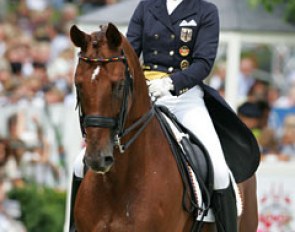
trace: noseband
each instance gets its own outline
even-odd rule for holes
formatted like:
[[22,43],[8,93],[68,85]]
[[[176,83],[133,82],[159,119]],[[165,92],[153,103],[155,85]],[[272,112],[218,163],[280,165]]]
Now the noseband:
[[[101,63],[122,62],[125,66],[125,76],[123,94],[123,99],[119,114],[117,118],[106,117],[99,115],[85,115],[82,109],[80,99],[79,89],[80,88],[76,87],[77,91],[77,106],[76,106],[79,110],[80,125],[83,137],[85,137],[86,133],[85,128],[90,127],[108,128],[114,131],[114,142],[118,147],[122,154],[135,140],[147,125],[153,116],[154,116],[155,112],[153,107],[139,119],[135,122],[129,127],[125,129],[125,124],[127,116],[128,110],[128,99],[129,95],[133,90],[133,78],[129,71],[128,63],[127,62],[127,58],[122,49],[122,55],[106,58],[91,58],[83,56],[79,53],[79,58],[85,62],[90,63]],[[124,144],[121,144],[121,138],[126,135],[133,130],[140,126],[141,126],[138,130],[129,141]]]

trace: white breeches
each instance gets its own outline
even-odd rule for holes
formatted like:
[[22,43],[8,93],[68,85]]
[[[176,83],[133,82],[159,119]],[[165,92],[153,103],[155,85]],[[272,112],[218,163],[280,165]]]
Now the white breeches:
[[224,155],[221,146],[220,141],[216,132],[209,114],[204,102],[203,96],[204,94],[199,86],[196,86],[191,89],[183,94],[179,96],[173,96],[171,95],[160,98],[156,101],[156,104],[161,105],[168,107],[170,111],[174,114],[181,123],[193,133],[197,136],[197,137],[203,144],[207,150],[211,158],[214,170],[214,190],[227,188],[230,180],[229,169],[225,161]]
[[84,147],[80,152],[76,158],[74,162],[73,168],[74,170],[74,174],[76,177],[83,178],[84,176],[84,164],[83,160],[85,155],[86,147]]

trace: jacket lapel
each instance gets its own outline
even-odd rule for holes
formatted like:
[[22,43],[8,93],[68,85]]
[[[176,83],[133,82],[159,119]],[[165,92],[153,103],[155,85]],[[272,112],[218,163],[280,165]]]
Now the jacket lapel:
[[189,16],[197,13],[200,5],[199,0],[183,0],[173,12],[170,17],[171,23],[173,24],[179,20],[187,18]]
[[166,4],[166,0],[155,0],[155,3],[151,6],[150,11],[159,21],[169,29],[172,31],[174,31],[174,30],[171,23],[170,17],[168,14]]

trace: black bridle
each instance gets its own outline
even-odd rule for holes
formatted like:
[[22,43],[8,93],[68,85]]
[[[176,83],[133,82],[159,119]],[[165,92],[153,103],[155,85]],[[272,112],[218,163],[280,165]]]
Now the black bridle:
[[[129,128],[125,128],[125,124],[128,112],[128,99],[130,94],[133,90],[133,78],[129,71],[129,67],[127,62],[127,58],[122,49],[121,55],[108,58],[92,58],[86,57],[79,53],[79,59],[85,62],[90,63],[101,63],[122,62],[125,66],[125,76],[123,94],[123,99],[121,107],[119,114],[117,118],[107,117],[99,115],[85,115],[81,106],[79,90],[76,86],[77,94],[77,107],[79,111],[80,124],[83,137],[85,138],[86,134],[85,127],[93,127],[108,128],[114,131],[114,142],[118,147],[122,154],[135,140],[147,125],[155,114],[154,107],[153,107],[139,119],[133,123]],[[121,138],[126,135],[133,130],[140,126],[141,126],[136,132],[130,140],[124,144],[121,144]]]

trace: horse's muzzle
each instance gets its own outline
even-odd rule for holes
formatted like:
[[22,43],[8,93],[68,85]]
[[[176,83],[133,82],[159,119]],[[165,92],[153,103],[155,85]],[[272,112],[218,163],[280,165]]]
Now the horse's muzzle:
[[113,165],[114,161],[114,159],[113,155],[103,155],[95,157],[94,157],[90,155],[86,154],[84,160],[86,165],[93,171],[97,173],[101,173],[102,174],[106,173],[110,170]]

